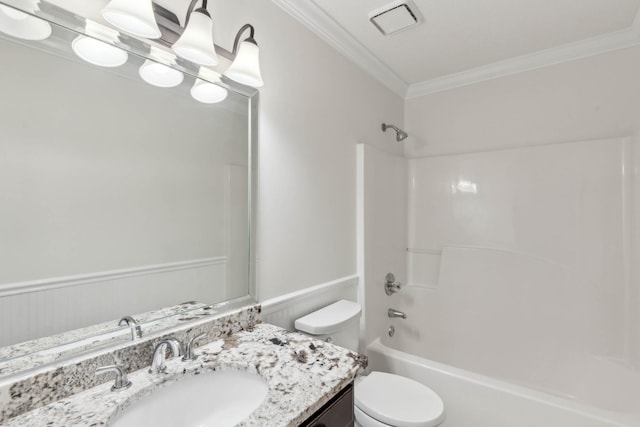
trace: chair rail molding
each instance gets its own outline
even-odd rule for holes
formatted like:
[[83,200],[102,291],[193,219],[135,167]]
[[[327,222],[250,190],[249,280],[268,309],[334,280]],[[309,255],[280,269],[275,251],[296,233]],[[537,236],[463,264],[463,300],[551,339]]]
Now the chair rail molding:
[[20,282],[4,284],[0,284],[0,297],[60,288],[85,285],[98,282],[102,282],[132,277],[149,275],[189,269],[202,268],[217,265],[222,265],[227,263],[227,257],[213,257],[207,258],[167,263],[93,273]]

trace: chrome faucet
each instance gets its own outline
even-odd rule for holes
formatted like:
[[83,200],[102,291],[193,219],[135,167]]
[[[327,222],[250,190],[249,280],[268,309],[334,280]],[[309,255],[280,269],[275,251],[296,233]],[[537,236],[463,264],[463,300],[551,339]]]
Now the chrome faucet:
[[148,373],[162,373],[166,372],[166,367],[165,363],[166,359],[166,354],[167,346],[171,351],[172,357],[177,357],[181,355],[181,345],[180,341],[173,337],[168,337],[158,342],[155,347],[152,362]]
[[195,343],[199,341],[201,339],[207,335],[204,333],[200,333],[187,342],[185,346],[185,351],[181,361],[195,360],[198,358],[198,354],[197,356],[194,351]]
[[388,317],[391,318],[398,318],[407,319],[407,315],[403,312],[390,308],[388,310]]
[[132,341],[142,337],[142,330],[139,324],[133,317],[129,316],[124,316],[119,320],[118,326],[129,326],[131,329],[131,333]]
[[128,388],[133,384],[128,378],[126,373],[122,367],[115,365],[110,365],[97,368],[94,375],[99,375],[107,373],[114,372],[116,375],[115,381],[111,388],[111,391],[120,391]]

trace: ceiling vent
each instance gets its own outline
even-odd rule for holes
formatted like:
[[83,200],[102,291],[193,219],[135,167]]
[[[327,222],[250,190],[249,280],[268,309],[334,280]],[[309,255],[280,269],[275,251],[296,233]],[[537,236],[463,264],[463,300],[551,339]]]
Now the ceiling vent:
[[417,8],[414,3],[408,0],[399,0],[387,5],[370,13],[369,18],[373,25],[384,35],[388,35],[400,32],[410,28],[421,22],[421,16]]

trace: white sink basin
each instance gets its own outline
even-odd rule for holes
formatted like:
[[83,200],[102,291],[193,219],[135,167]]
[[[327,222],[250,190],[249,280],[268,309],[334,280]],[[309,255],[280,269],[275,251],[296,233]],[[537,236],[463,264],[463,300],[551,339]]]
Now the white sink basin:
[[233,427],[247,417],[260,406],[267,394],[268,386],[262,378],[255,374],[237,371],[205,373],[183,378],[158,390],[136,402],[112,423],[112,427],[138,427],[143,426],[166,427]]

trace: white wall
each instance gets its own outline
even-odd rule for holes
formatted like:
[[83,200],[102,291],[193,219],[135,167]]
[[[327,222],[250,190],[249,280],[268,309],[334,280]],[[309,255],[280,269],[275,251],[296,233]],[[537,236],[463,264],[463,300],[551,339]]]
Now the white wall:
[[465,87],[407,100],[405,106],[405,126],[411,137],[406,145],[408,157],[479,151],[511,147],[606,138],[636,134],[640,125],[640,87],[637,76],[640,72],[640,47],[635,47],[480,83]]
[[261,90],[260,98],[258,240],[258,293],[260,301],[354,274],[356,270],[356,143],[363,142],[401,154],[402,149],[389,134],[380,132],[381,122],[402,123],[403,101],[358,68],[270,1],[237,0],[232,2],[213,2],[212,10],[221,17],[217,22],[216,36],[219,44],[230,47],[234,33],[244,22],[251,22],[256,28],[256,39],[261,49],[261,62],[265,85]]
[[393,273],[397,281],[401,282],[403,287],[407,284],[406,266],[407,218],[407,160],[403,157],[390,154],[365,144],[359,144],[358,149],[358,170],[359,186],[358,190],[359,218],[358,242],[359,272],[364,284],[360,294],[360,300],[364,307],[361,325],[361,349],[363,349],[377,337],[385,335],[389,327],[397,322],[388,318],[387,312],[389,308],[399,309],[400,294],[387,296],[384,289],[385,278],[388,273]]
[[[604,298],[591,318],[602,322],[591,338],[609,340],[599,348],[603,354],[640,363],[639,290],[637,274],[639,240],[637,226],[638,191],[636,135],[640,129],[640,48],[630,48],[409,100],[405,104],[405,128],[412,136],[406,147],[406,155],[413,158],[486,151],[486,153],[414,160],[414,166],[420,171],[424,185],[451,187],[453,178],[473,180],[481,163],[485,163],[483,175],[504,173],[489,186],[496,191],[478,192],[475,211],[470,211],[471,205],[453,201],[423,199],[432,204],[432,212],[447,212],[438,218],[423,216],[413,222],[431,229],[431,235],[425,229],[415,235],[436,238],[449,230],[450,242],[502,247],[511,250],[527,242],[527,233],[538,233],[540,244],[547,236],[550,246],[533,244],[525,252],[553,260],[566,267],[577,267],[571,259],[583,259],[576,271],[595,280],[598,298]],[[465,213],[468,217],[462,228],[439,227],[458,215],[461,222]],[[499,165],[506,152],[493,150],[513,149],[510,159]],[[521,147],[550,145],[534,152]],[[568,142],[576,142],[574,152],[562,154],[569,147]],[[493,218],[494,223],[489,224],[492,214],[501,211],[507,216]],[[511,220],[530,216],[530,224]],[[597,226],[592,229],[577,230],[590,223]],[[593,143],[588,141],[608,138],[610,142]],[[518,200],[526,204],[518,208],[512,205]],[[462,239],[466,229],[473,238]],[[583,205],[568,206],[572,199]],[[538,155],[547,151],[546,161]],[[590,293],[584,293],[577,298],[588,298]],[[525,182],[537,182],[534,188]],[[571,304],[571,295],[567,295],[567,304]],[[409,210],[420,216],[413,206]],[[574,238],[590,240],[581,243]],[[629,136],[627,144],[620,141]],[[560,195],[562,188],[570,191]],[[572,242],[574,249],[565,245]]]

